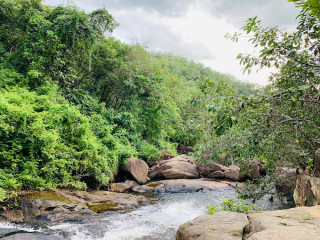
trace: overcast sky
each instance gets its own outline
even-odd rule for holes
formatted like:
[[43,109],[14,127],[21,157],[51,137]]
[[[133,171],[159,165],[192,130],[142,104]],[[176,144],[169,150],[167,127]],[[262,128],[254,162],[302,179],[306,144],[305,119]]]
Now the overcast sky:
[[111,13],[120,25],[112,35],[116,38],[126,43],[139,42],[147,45],[149,50],[166,52],[170,52],[204,64],[217,71],[234,75],[237,79],[249,82],[265,85],[270,74],[270,70],[262,70],[258,74],[254,73],[248,76],[242,74],[242,69],[235,57],[240,53],[254,53],[254,50],[245,38],[236,43],[224,38],[226,33],[230,33],[239,32],[240,28],[249,17],[258,16],[266,26],[280,26],[281,28],[292,29],[296,26],[296,17],[299,11],[294,5],[286,0],[75,0],[71,1],[55,0],[45,0],[44,2],[49,5],[70,4],[74,4],[87,12],[104,7]]

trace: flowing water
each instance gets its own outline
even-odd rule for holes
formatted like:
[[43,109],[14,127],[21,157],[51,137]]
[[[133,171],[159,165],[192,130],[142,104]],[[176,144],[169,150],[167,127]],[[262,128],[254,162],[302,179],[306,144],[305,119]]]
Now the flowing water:
[[[73,240],[174,240],[176,231],[180,225],[198,216],[205,214],[207,205],[213,205],[218,206],[227,198],[236,199],[236,194],[234,190],[230,189],[222,191],[199,192],[187,193],[162,194],[154,196],[160,201],[156,204],[148,205],[129,212],[107,212],[99,214],[96,216],[87,216],[84,222],[78,223],[65,223],[56,226],[50,227],[49,231],[58,235],[66,237]],[[263,210],[267,210],[283,208],[280,202],[276,200],[272,203],[264,200],[256,202],[257,208]]]

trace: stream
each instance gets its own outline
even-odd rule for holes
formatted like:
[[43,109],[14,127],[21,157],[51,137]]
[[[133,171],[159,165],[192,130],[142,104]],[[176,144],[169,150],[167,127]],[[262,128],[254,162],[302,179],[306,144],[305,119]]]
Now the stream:
[[[160,201],[155,204],[140,207],[140,208],[125,212],[114,211],[110,211],[91,216],[86,216],[82,222],[71,222],[49,227],[49,229],[43,229],[39,231],[47,232],[72,240],[174,240],[176,231],[180,225],[201,215],[206,214],[206,205],[213,205],[218,206],[227,198],[235,199],[237,195],[234,189],[220,191],[195,192],[189,193],[168,193],[158,194],[153,197]],[[256,202],[257,209],[262,210],[273,210],[281,208],[287,208],[280,201],[276,199],[271,204],[266,198]],[[31,229],[21,229],[29,231]]]
[[[52,231],[62,233],[73,240],[174,240],[176,231],[180,225],[201,215],[206,214],[206,205],[213,205],[218,206],[227,198],[235,199],[237,195],[234,189],[229,189],[222,191],[196,192],[190,193],[173,193],[161,194],[154,196],[160,201],[156,204],[145,206],[127,213],[113,212],[105,212],[96,217],[88,219],[87,222],[81,224],[71,223],[51,227]],[[286,207],[276,198],[272,204],[264,198],[256,203],[258,210],[272,210]]]

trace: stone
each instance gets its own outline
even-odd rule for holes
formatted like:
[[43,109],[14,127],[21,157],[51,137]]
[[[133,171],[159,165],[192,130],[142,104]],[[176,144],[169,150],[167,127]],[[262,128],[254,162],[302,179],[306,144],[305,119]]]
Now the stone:
[[[199,170],[201,176],[205,177],[209,177],[214,172],[218,172],[216,171],[222,172],[227,171],[225,170],[229,169],[221,164],[217,163],[197,163],[197,166]],[[220,175],[219,173],[218,175]]]
[[228,189],[235,188],[235,184],[230,183],[222,181],[214,181],[211,179],[172,179],[170,180],[165,180],[152,182],[145,185],[134,187],[132,190],[139,193],[152,192],[162,193],[165,192],[173,193],[188,192],[205,191],[224,190]]
[[2,206],[0,214],[1,219],[16,223],[24,223],[35,224],[40,227],[50,224],[58,224],[69,219],[73,221],[83,221],[82,215],[95,214],[95,212],[99,212],[111,210],[125,210],[135,208],[142,204],[150,202],[148,199],[143,196],[137,196],[132,194],[118,193],[106,191],[94,191],[90,192],[62,189],[64,190],[57,190],[54,192],[48,191],[26,192],[20,192],[18,198],[19,198],[18,205],[13,209],[11,209],[7,206]]
[[279,167],[277,167],[275,172],[275,176],[277,177],[284,178],[296,178],[297,176],[297,172],[295,168]]
[[316,206],[312,207],[298,207],[285,210],[269,211],[259,213],[251,212],[247,214],[230,212],[218,212],[210,216],[200,216],[180,226],[176,235],[176,240],[237,240],[235,239],[260,240],[319,240],[320,232],[320,206]]
[[294,192],[294,195],[293,195],[296,206],[315,206],[320,204],[320,178],[313,177],[303,174],[297,176],[296,185]]
[[320,235],[320,231],[319,227],[320,221],[320,206],[310,208],[306,207],[290,208],[292,209],[273,211],[269,211],[261,213],[257,213],[249,214],[248,217],[250,225],[249,229],[250,233],[246,237],[246,239],[251,240],[306,240],[304,239],[313,240],[318,240]]
[[176,234],[176,240],[242,240],[243,234],[243,229],[247,226],[248,222],[246,214],[233,212],[218,212],[213,215],[201,216],[194,219],[180,226]]
[[173,158],[169,160],[165,160],[161,161],[155,166],[149,169],[149,173],[148,175],[150,179],[152,179],[156,177],[161,177],[167,179],[178,179],[195,178],[199,178],[199,172],[192,158],[185,155],[180,155],[178,156]]
[[242,175],[240,172],[240,167],[235,165],[230,165],[232,166],[229,166],[227,170],[224,173],[225,177],[232,180],[236,181],[240,181],[244,179],[243,173]]
[[246,174],[245,174],[247,178],[256,179],[261,177],[261,175],[263,175],[265,171],[263,168],[263,162],[260,161],[255,159],[249,159],[247,160],[246,160],[244,169]]
[[24,222],[24,215],[22,210],[18,210],[14,209],[15,210],[8,209],[10,210],[6,210],[0,215],[3,217],[8,221],[12,222],[13,223],[20,223]]
[[147,164],[147,163],[142,160],[138,159],[134,157],[130,157],[126,165],[125,164],[125,169],[139,184],[143,184],[147,182],[149,180],[148,173],[149,168]]
[[164,150],[160,150],[160,154],[161,154],[159,161],[164,160],[170,160],[168,159],[174,158],[174,156],[169,150],[165,149]]
[[125,192],[130,190],[134,187],[140,185],[137,182],[128,180],[127,181],[119,183],[114,183],[110,184],[110,190],[113,192],[121,192],[119,193]]
[[207,176],[210,178],[224,178],[225,176],[223,171],[216,171],[214,172],[213,172]]

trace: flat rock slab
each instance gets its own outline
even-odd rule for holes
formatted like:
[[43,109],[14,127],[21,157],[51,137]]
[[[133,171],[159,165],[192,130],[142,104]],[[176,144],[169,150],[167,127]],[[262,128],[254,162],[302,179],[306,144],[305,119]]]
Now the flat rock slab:
[[183,192],[207,191],[231,189],[235,187],[236,183],[233,183],[225,181],[217,181],[206,179],[171,179],[173,180],[168,180],[156,181],[145,185],[139,186],[132,188],[133,191],[141,193],[146,192],[161,192],[159,193],[168,192],[174,193]]
[[246,214],[231,212],[218,212],[213,215],[209,216],[201,216],[194,219],[180,226],[177,232],[176,236],[176,240],[242,240],[243,230],[248,223]]
[[272,211],[265,212],[261,213],[249,214],[248,216],[250,223],[251,228],[251,232],[248,237],[248,240],[320,240],[320,206],[316,206],[314,207],[301,207],[284,210]]
[[107,191],[96,191],[88,192],[80,191],[64,190],[60,190],[56,193],[62,196],[73,202],[77,202],[80,204],[84,204],[92,210],[97,212],[95,207],[99,208],[103,208],[105,204],[105,210],[116,210],[131,209],[137,207],[145,202],[149,202],[150,201],[143,196],[138,196],[130,194],[123,193],[119,193]]
[[176,240],[238,240],[242,239],[251,240],[320,240],[320,206],[316,206],[314,207],[301,207],[284,210],[272,211],[268,211],[261,213],[252,213],[248,214],[229,212],[218,212],[210,216],[207,215],[198,217],[180,226],[176,235]]

